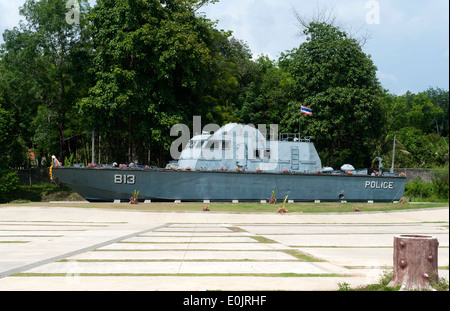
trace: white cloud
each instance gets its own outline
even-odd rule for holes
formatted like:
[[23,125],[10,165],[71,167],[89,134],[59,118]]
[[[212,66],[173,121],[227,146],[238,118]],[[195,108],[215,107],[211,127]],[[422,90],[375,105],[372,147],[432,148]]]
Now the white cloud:
[[23,17],[19,15],[19,7],[23,5],[25,2],[25,0],[21,0],[5,1],[2,0],[2,2],[0,2],[0,25],[2,28],[5,27],[11,27],[17,26],[18,22],[22,17],[23,20]]
[[[304,39],[298,37],[300,29],[292,11],[294,7],[303,16],[312,17],[318,8],[332,10],[336,16],[338,24],[350,33],[358,37],[367,33],[370,38],[363,50],[371,55],[376,66],[380,69],[378,76],[383,85],[395,93],[415,87],[425,89],[431,84],[448,89],[449,27],[449,0],[377,0],[380,5],[380,25],[370,25],[366,23],[367,5],[368,0],[221,0],[202,9],[208,18],[219,21],[218,28],[233,31],[236,38],[247,42],[255,56],[263,54],[275,59],[283,52],[299,46]],[[26,0],[0,0],[0,34],[6,29],[11,29],[19,24],[20,19],[25,19],[19,15],[19,8]],[[89,0],[92,6],[96,0]],[[0,43],[4,42],[0,36]]]
[[299,31],[296,25],[296,21],[292,12],[292,8],[289,0],[224,0],[214,5],[211,5],[204,9],[208,17],[214,20],[219,20],[218,29],[233,30],[233,36],[246,42],[255,56],[262,55],[267,55],[272,58],[276,57],[282,52],[297,46],[301,43],[297,36]]
[[448,12],[449,4],[448,0],[434,0],[428,1],[416,0],[412,1],[400,0],[379,0],[380,4],[381,18],[381,31],[386,35],[397,38],[405,38],[420,40],[423,36],[427,36],[432,32],[443,32],[447,29],[446,33],[448,34]]
[[7,29],[11,29],[19,25],[19,21],[26,19],[19,14],[19,7],[25,3],[25,0],[13,0],[9,1],[3,0],[0,3],[0,43],[4,42],[2,34]]

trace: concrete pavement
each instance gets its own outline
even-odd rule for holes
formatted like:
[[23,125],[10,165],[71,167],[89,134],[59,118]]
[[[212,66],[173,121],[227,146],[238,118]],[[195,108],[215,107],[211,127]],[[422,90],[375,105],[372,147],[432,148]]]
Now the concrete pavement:
[[[237,214],[197,212],[182,213],[133,211],[128,205],[123,205],[124,210],[112,210],[60,207],[53,205],[46,207],[0,207],[0,290],[57,290],[103,290],[194,291],[201,290],[250,291],[269,290],[314,291],[338,290],[338,283],[348,283],[353,287],[377,282],[386,267],[392,267],[393,241],[395,235],[404,234],[436,235],[440,243],[439,254],[439,267],[449,267],[448,208],[376,213],[332,214]],[[448,269],[439,271],[441,277],[448,278]]]

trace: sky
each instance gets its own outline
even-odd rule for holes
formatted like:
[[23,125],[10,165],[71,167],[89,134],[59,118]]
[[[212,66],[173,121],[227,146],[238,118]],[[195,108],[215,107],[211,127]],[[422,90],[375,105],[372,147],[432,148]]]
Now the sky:
[[[233,31],[233,36],[247,43],[255,58],[262,54],[276,61],[281,53],[299,47],[305,40],[299,35],[301,31],[293,12],[295,9],[301,16],[312,17],[320,10],[328,10],[336,19],[336,23],[344,30],[358,38],[368,38],[362,50],[371,57],[378,70],[377,75],[383,87],[393,94],[402,95],[409,91],[416,93],[426,90],[430,87],[449,90],[449,0],[221,0],[200,9],[209,19],[218,21],[217,28]],[[22,18],[18,13],[25,0],[0,0],[0,33],[17,26]],[[0,44],[4,39],[0,38]],[[92,4],[96,1],[90,0]]]

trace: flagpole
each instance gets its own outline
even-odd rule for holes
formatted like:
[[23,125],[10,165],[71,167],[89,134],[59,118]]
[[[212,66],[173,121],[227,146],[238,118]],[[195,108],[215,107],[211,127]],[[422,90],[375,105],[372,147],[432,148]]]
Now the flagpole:
[[301,115],[300,113],[299,124],[299,142],[301,139]]

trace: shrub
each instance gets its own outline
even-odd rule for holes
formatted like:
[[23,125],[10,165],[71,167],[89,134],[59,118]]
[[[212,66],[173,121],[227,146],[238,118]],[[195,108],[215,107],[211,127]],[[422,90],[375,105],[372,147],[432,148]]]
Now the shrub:
[[449,198],[449,168],[447,167],[443,167],[445,168],[435,169],[432,172],[432,176],[433,184],[432,191],[435,197],[439,199],[444,199],[448,200]]
[[424,183],[421,178],[416,178],[413,183],[410,183],[406,185],[405,193],[407,197],[414,198],[430,198],[432,195],[432,185],[434,184],[428,183]]
[[413,183],[406,184],[405,194],[408,198],[417,200],[430,201],[449,201],[449,170],[447,166],[443,168],[435,169],[432,172],[432,183],[425,183],[419,178],[415,179]]
[[6,169],[0,169],[0,203],[4,203],[8,202],[11,198],[12,193],[18,189],[19,187],[19,179],[16,172]]

